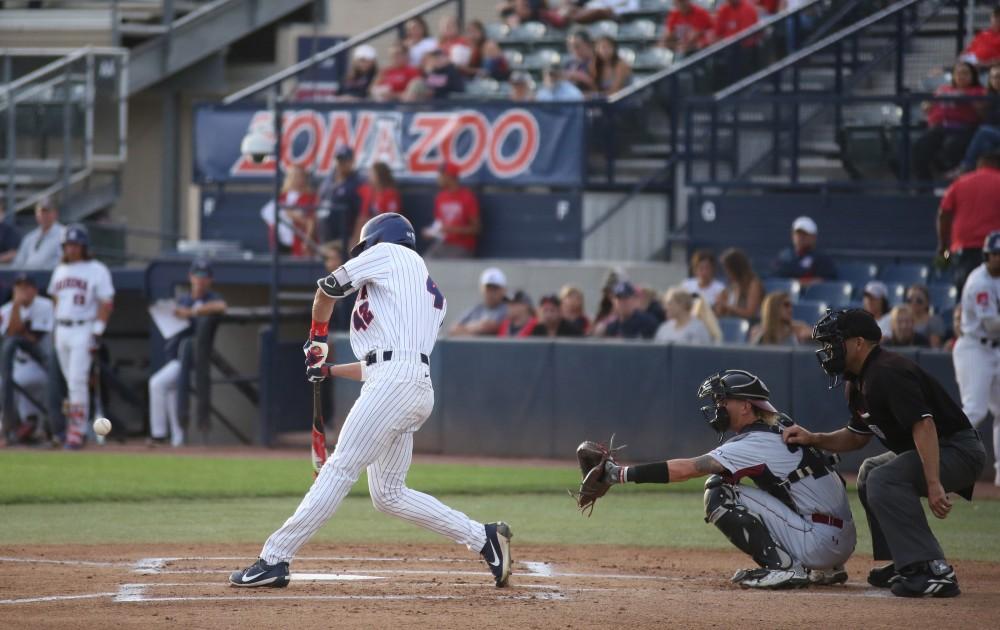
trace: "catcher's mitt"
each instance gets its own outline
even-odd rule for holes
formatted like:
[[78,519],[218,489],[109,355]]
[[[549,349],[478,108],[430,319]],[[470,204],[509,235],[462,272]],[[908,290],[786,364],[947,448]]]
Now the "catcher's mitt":
[[607,469],[619,467],[614,455],[625,446],[614,448],[613,443],[614,435],[607,445],[592,441],[585,441],[580,444],[576,451],[581,470],[582,480],[578,493],[569,492],[576,499],[579,509],[589,517],[593,511],[596,500],[604,496],[613,484]]

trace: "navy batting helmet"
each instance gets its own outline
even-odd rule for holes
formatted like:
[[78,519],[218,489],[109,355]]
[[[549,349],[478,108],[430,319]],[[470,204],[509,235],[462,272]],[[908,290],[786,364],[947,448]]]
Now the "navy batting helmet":
[[61,245],[72,243],[78,244],[84,247],[89,246],[89,235],[85,227],[80,224],[74,224],[65,228],[62,238]]
[[351,257],[356,257],[368,248],[379,243],[394,243],[416,250],[416,242],[414,229],[410,221],[398,213],[384,213],[374,217],[366,222],[362,229],[359,242],[350,250]]
[[989,233],[984,240],[983,253],[984,258],[993,253],[1000,253],[1000,230],[996,230]]

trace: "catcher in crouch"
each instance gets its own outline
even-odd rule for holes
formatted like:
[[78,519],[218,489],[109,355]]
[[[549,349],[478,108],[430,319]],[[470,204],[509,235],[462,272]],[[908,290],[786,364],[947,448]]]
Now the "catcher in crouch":
[[[697,394],[712,401],[701,409],[708,423],[720,434],[720,442],[728,430],[736,433],[707,454],[690,459],[678,459],[624,467],[616,462],[612,451],[590,441],[580,445],[577,452],[585,476],[578,500],[581,508],[589,507],[615,483],[660,483],[677,482],[708,475],[704,496],[706,521],[715,525],[737,548],[751,556],[760,567],[737,571],[731,580],[744,588],[791,588],[815,584],[839,584],[848,580],[844,565],[856,546],[856,532],[843,481],[833,467],[836,461],[817,449],[790,446],[782,443],[781,430],[793,423],[769,402],[769,391],[759,377],[742,370],[728,370],[705,379]],[[744,476],[752,480],[757,487],[739,484]]]

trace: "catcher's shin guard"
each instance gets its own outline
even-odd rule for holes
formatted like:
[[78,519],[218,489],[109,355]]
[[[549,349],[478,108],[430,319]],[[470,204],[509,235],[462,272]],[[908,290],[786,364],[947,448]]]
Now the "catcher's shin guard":
[[769,569],[789,569],[795,562],[790,554],[773,539],[764,522],[739,502],[734,487],[726,482],[718,475],[712,475],[706,480],[704,498],[706,521],[715,525],[737,548],[751,556],[759,566]]

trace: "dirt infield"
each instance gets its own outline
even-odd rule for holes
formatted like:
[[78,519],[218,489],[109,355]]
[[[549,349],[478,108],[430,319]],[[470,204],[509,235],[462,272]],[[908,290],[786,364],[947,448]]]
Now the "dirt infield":
[[258,550],[257,546],[147,545],[126,547],[36,546],[0,547],[0,615],[6,627],[62,627],[85,628],[168,626],[182,628],[333,628],[577,628],[602,623],[633,628],[675,627],[834,628],[898,626],[917,617],[928,627],[988,627],[1000,606],[1000,565],[971,562],[957,564],[963,596],[947,600],[900,600],[863,582],[871,561],[858,557],[847,566],[852,578],[846,585],[781,592],[744,591],[729,584],[727,577],[747,562],[738,553],[614,547],[581,548],[515,545],[512,587],[495,589],[483,563],[451,545],[309,545],[292,566],[292,583],[285,589],[243,590],[227,586],[228,571],[245,566]]

